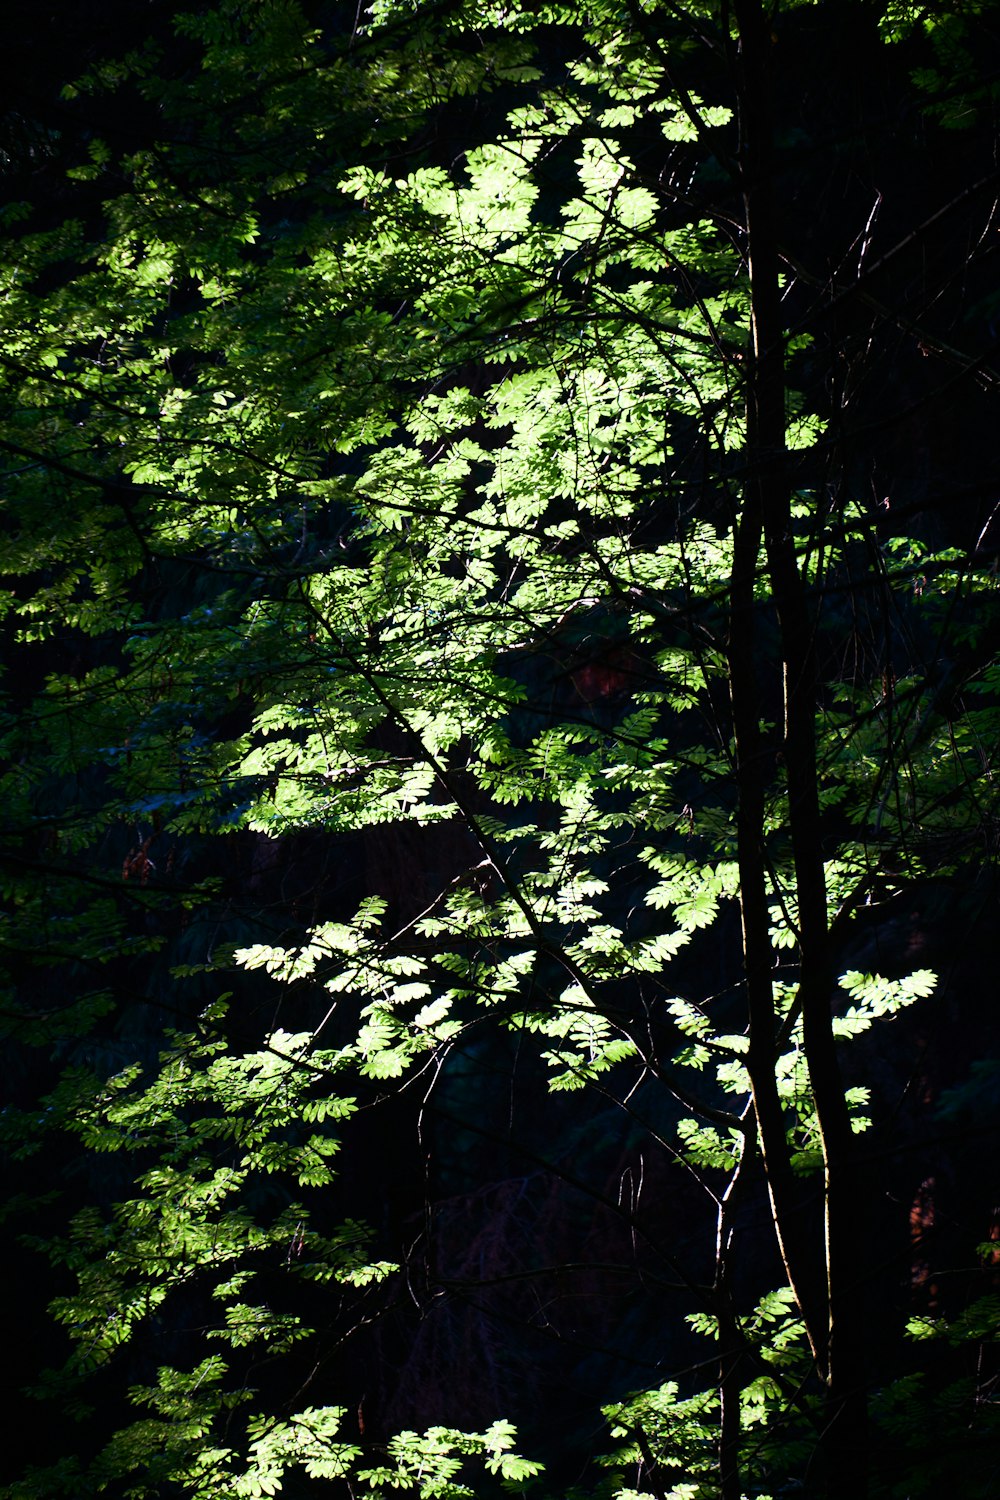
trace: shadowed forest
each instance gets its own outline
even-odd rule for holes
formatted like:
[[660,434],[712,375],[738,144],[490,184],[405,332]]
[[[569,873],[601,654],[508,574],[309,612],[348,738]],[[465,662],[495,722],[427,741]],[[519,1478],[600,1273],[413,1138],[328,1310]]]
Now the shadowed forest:
[[504,0],[111,0],[16,8],[0,56],[0,969],[2,1214],[9,1307],[0,1495],[9,1500],[222,1500],[230,1497],[587,1500],[1000,1500],[1000,1031],[997,1008],[1000,692],[1000,2],[984,0],[617,0],[526,5]]

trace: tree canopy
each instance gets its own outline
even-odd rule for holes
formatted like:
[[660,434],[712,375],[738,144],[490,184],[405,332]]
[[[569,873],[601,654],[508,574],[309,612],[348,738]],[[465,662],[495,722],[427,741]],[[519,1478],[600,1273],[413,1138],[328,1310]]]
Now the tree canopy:
[[998,7],[991,1],[613,0],[517,7],[474,0],[376,0],[369,8],[278,0],[207,0],[85,35],[86,17],[19,83],[4,125],[0,387],[4,1027],[11,1084],[1,1118],[26,1356],[10,1374],[10,1499],[409,1493],[424,1500],[563,1490],[627,1500],[996,1492],[997,1190],[983,1168],[995,1140],[1000,1057],[988,993],[995,891],[999,504],[995,470]]

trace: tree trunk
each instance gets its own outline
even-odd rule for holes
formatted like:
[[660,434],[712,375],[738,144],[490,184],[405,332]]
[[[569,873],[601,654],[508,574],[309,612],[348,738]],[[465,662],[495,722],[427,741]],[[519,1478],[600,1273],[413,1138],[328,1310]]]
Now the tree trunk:
[[[750,1068],[768,1182],[785,1262],[829,1396],[821,1450],[828,1494],[862,1500],[866,1492],[866,1407],[864,1361],[864,1314],[860,1296],[864,1255],[864,1225],[854,1144],[831,1020],[832,981],[815,744],[816,683],[814,633],[795,553],[785,443],[784,333],[780,305],[780,263],[774,204],[771,33],[759,0],[734,0],[739,40],[740,157],[751,289],[752,347],[747,386],[747,485],[734,562],[734,635],[741,642],[731,663],[740,779],[740,864],[751,1025]],[[737,675],[744,695],[753,690],[752,665],[739,657],[753,650],[746,623],[752,607],[752,575],[762,539],[778,622],[784,702],[784,745],[800,954],[799,1000],[803,1021],[803,1042],[823,1149],[825,1177],[825,1290],[817,1295],[813,1272],[815,1255],[802,1241],[777,1095],[764,1075],[768,1050],[774,1059],[774,1015],[764,995],[764,965],[771,967],[763,854],[763,777],[758,727],[755,748],[750,706],[738,702]]]

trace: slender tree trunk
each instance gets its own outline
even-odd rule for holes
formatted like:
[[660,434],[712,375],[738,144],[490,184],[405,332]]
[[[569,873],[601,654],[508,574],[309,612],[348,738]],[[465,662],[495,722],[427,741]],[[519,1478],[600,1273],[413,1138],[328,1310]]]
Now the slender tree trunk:
[[732,1301],[728,1286],[718,1288],[720,1298],[718,1326],[720,1352],[719,1369],[720,1414],[719,1433],[719,1486],[720,1500],[742,1500],[743,1490],[741,1471],[741,1399],[744,1383],[739,1329],[733,1314]]
[[[740,150],[751,288],[753,346],[747,387],[747,454],[749,473],[741,530],[749,533],[741,548],[738,534],[733,579],[740,582],[740,615],[749,613],[746,573],[755,563],[762,538],[778,622],[784,696],[784,746],[800,952],[799,1002],[803,1019],[803,1042],[823,1148],[825,1177],[825,1289],[817,1296],[812,1269],[816,1259],[791,1220],[795,1213],[780,1113],[763,1073],[766,1047],[774,1048],[774,1021],[764,1000],[762,968],[768,929],[762,857],[756,870],[752,844],[763,834],[763,779],[745,766],[739,738],[754,751],[749,705],[739,705],[734,679],[733,696],[740,759],[741,877],[753,883],[743,894],[744,938],[751,995],[751,1073],[765,1164],[783,1255],[829,1395],[822,1451],[829,1495],[862,1500],[866,1492],[866,1416],[863,1306],[859,1294],[864,1255],[864,1219],[859,1210],[856,1154],[831,1021],[832,981],[815,744],[816,682],[814,632],[795,553],[785,443],[785,372],[772,159],[772,37],[759,0],[733,0],[740,45]],[[734,587],[734,631],[745,641],[746,628],[736,616]],[[730,663],[745,679],[749,668],[738,659]]]
[[[749,1019],[748,1064],[762,1158],[785,1268],[802,1313],[816,1361],[824,1362],[828,1319],[820,1258],[811,1246],[792,1169],[776,1077],[778,1023],[772,987],[773,970],[764,837],[767,787],[775,758],[759,727],[764,716],[758,675],[755,583],[761,560],[765,518],[784,486],[784,380],[782,339],[767,341],[767,332],[780,327],[775,258],[772,289],[768,275],[773,266],[757,260],[774,236],[763,195],[750,189],[760,152],[754,147],[761,128],[745,111],[741,122],[743,173],[748,180],[746,206],[753,305],[753,344],[747,373],[747,480],[735,536],[730,596],[728,667],[734,726],[738,794],[737,841],[745,973]],[[747,74],[754,60],[742,42],[743,95],[749,92]],[[758,12],[756,4],[736,6],[742,32],[750,26],[744,12]]]
[[743,1336],[737,1321],[731,1283],[731,1263],[735,1242],[735,1217],[748,1188],[748,1168],[755,1159],[757,1142],[751,1102],[743,1118],[747,1127],[740,1158],[719,1203],[717,1224],[715,1293],[718,1319],[720,1416],[718,1449],[719,1461],[720,1500],[743,1500],[741,1402],[744,1383],[745,1351]]

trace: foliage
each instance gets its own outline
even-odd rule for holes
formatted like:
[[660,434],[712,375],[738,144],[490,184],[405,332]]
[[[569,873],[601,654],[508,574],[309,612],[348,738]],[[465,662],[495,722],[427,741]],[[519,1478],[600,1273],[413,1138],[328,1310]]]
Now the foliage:
[[[335,1365],[357,1330],[392,1318],[413,1268],[351,1202],[380,1160],[339,1169],[377,1106],[417,1099],[415,1127],[444,1154],[449,1097],[488,1086],[490,1056],[531,1055],[536,1160],[549,1170],[570,1158],[566,1137],[607,1104],[697,1199],[705,1244],[676,1243],[632,1203],[633,1280],[664,1274],[684,1293],[696,1357],[640,1393],[609,1392],[603,1486],[618,1495],[690,1500],[837,1482],[855,1454],[845,1412],[870,1378],[843,1329],[869,1272],[863,1232],[848,1244],[846,1202],[867,1195],[859,1137],[883,1111],[869,1039],[935,999],[936,973],[855,968],[841,956],[870,914],[928,879],[967,878],[993,843],[997,573],[991,549],[953,545],[917,512],[896,524],[857,477],[822,324],[841,294],[760,334],[794,258],[776,245],[760,204],[761,12],[756,5],[401,6],[337,7],[320,23],[290,0],[218,0],[174,18],[175,34],[64,81],[66,102],[139,98],[157,127],[132,147],[78,125],[56,224],[28,203],[3,224],[3,625],[12,669],[4,681],[4,941],[12,975],[3,1017],[29,1082],[2,1129],[14,1161],[67,1161],[59,1225],[25,1176],[21,1245],[54,1265],[50,1310],[70,1340],[69,1356],[35,1378],[35,1395],[78,1419],[77,1435],[2,1491],[10,1497],[299,1494],[345,1479],[355,1495],[411,1491],[426,1500],[526,1488],[541,1465],[519,1456],[508,1420],[366,1436]],[[415,840],[421,889],[338,888],[273,909],[254,895],[270,859],[314,834],[352,863],[402,828]],[[910,1320],[916,1343],[983,1346],[995,1332],[995,1299]],[[874,1403],[888,1442],[919,1425],[919,1386],[904,1372]],[[923,27],[937,52],[964,27],[896,5],[883,18],[890,41]],[[991,1422],[975,1382],[956,1396],[978,1436]],[[763,1267],[748,1250],[761,1214],[775,1221]],[[244,848],[258,862],[235,896],[231,866]]]

